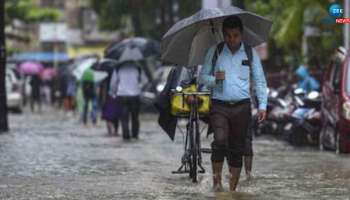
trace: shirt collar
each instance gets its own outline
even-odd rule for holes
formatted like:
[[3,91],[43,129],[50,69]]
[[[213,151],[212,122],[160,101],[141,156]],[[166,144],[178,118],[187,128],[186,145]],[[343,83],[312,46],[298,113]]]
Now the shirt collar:
[[[239,50],[236,52],[241,52],[245,51],[244,48],[243,42],[241,42]],[[225,43],[224,47],[226,50],[227,51],[231,53],[232,53],[228,47],[226,43]]]

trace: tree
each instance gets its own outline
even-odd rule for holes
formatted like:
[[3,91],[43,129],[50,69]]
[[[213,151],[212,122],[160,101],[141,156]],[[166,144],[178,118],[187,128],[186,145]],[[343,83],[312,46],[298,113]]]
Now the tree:
[[6,83],[5,79],[6,69],[6,59],[5,32],[4,34],[5,28],[5,18],[4,13],[5,7],[4,9],[5,0],[0,0],[0,132],[4,132],[8,131],[8,127],[7,108],[7,102],[5,85]]
[[[300,1],[290,0],[283,1],[275,0],[246,0],[246,5],[248,5],[248,10],[256,12],[273,20],[273,22],[271,34],[272,38],[270,42],[276,44],[277,47],[287,53],[284,60],[293,65],[300,62],[310,60],[316,60],[316,63],[325,63],[330,53],[336,46],[340,44],[341,30],[339,26],[329,24],[325,24],[323,19],[329,17],[328,11],[329,1],[327,0],[298,0]],[[310,47],[307,53],[308,58],[303,58],[302,49],[302,45],[305,27],[312,27],[319,31],[320,35],[311,37],[306,41]],[[331,32],[336,34],[328,34]]]
[[5,8],[5,20],[6,24],[10,24],[11,23],[13,19],[18,19],[28,23],[43,21],[58,21],[61,16],[61,12],[57,9],[51,8],[37,8],[34,3],[33,0],[12,0],[10,1],[6,1]]
[[97,13],[99,17],[99,25],[101,29],[108,30],[118,30],[132,29],[133,35],[137,36],[152,37],[159,40],[165,32],[178,20],[188,16],[199,10],[202,2],[198,0],[194,1],[182,0],[146,0],[148,1],[140,0],[127,0],[129,1],[121,0],[89,0],[92,7]]

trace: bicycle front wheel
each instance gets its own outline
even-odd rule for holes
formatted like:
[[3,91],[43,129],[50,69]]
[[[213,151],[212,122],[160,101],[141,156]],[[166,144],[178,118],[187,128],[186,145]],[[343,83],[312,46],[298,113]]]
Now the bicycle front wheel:
[[195,104],[191,107],[191,110],[189,122],[188,133],[189,133],[190,151],[191,155],[189,161],[190,159],[190,179],[191,177],[193,183],[196,183],[198,180],[198,169],[200,162],[199,164],[200,150],[200,140],[199,123],[198,106],[199,105]]
[[194,122],[192,122],[190,126],[190,132],[189,130],[190,140],[191,157],[190,162],[190,178],[191,178],[193,183],[195,183],[197,182],[198,168],[198,152],[196,134],[196,123]]

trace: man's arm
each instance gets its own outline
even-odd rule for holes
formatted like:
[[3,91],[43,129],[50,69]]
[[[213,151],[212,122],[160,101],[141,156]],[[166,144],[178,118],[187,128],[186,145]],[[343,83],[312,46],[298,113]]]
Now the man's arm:
[[199,83],[204,85],[210,88],[215,86],[215,76],[212,74],[211,74],[213,66],[212,65],[212,60],[216,46],[212,46],[207,52],[203,66],[201,69],[199,76]]
[[117,94],[118,84],[118,75],[116,71],[117,70],[114,70],[109,84],[110,87],[109,88],[108,94],[114,98],[115,98]]
[[259,106],[259,110],[263,110],[266,111],[267,105],[267,98],[268,100],[267,91],[267,85],[264,73],[259,56],[255,50],[256,49],[252,49],[253,51],[252,73],[253,77],[253,82],[255,90],[257,95]]

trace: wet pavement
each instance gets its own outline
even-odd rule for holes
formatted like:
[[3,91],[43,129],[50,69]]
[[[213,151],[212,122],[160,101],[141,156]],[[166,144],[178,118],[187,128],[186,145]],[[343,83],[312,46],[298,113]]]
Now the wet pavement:
[[[186,175],[174,175],[170,173],[179,167],[183,148],[182,133],[177,134],[175,142],[171,142],[167,135],[163,133],[157,125],[155,115],[143,115],[142,119],[140,139],[136,141],[125,142],[119,137],[108,137],[103,122],[96,126],[85,127],[78,123],[74,117],[52,111],[46,111],[41,114],[34,114],[10,115],[11,132],[0,135],[0,199],[18,200],[41,199],[68,200],[72,199],[163,200],[239,199],[243,200],[260,199],[272,200],[277,199],[333,199],[350,199],[350,156],[338,156],[331,152],[320,152],[313,148],[296,149],[280,141],[267,137],[255,139],[254,180],[247,182],[243,174],[237,193],[232,194],[228,192],[216,193],[211,192],[210,155],[204,154],[204,166],[208,172],[199,176],[199,183],[193,184]],[[203,136],[203,146],[208,147],[211,140]],[[223,186],[228,189],[227,177]],[[225,168],[225,177],[228,173]]]

